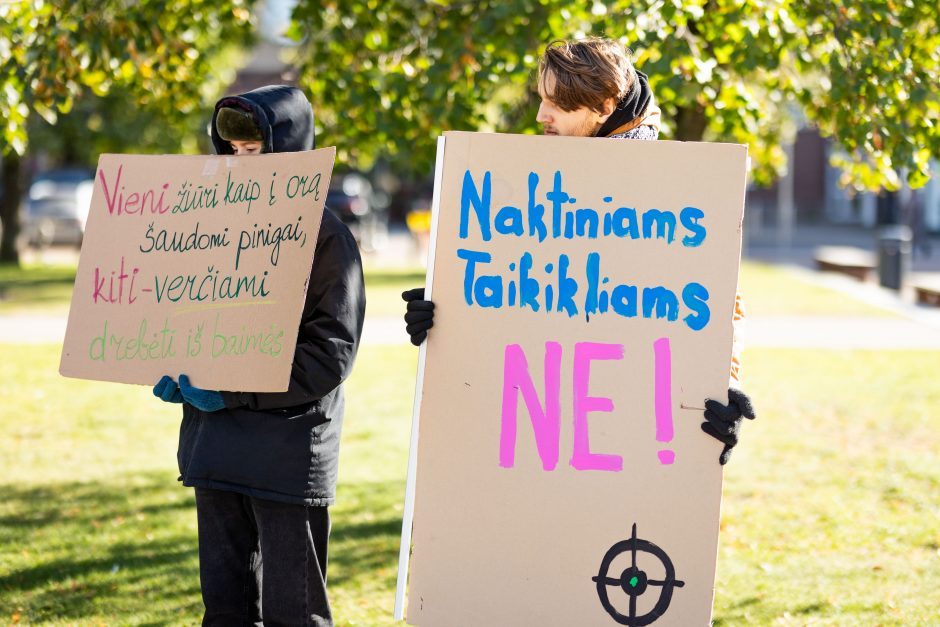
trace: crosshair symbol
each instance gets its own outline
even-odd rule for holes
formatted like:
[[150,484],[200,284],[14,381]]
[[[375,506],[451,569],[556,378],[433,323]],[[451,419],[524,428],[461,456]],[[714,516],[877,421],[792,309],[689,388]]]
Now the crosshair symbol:
[[[609,615],[619,624],[631,627],[642,627],[652,623],[664,614],[670,604],[674,588],[684,586],[684,582],[675,578],[675,570],[670,558],[660,547],[646,540],[637,538],[637,525],[633,523],[631,538],[614,544],[607,552],[602,561],[597,575],[591,578],[595,583],[600,602]],[[637,567],[637,552],[648,553],[656,557],[663,564],[666,577],[662,580],[649,579],[645,572]],[[645,593],[650,586],[661,587],[659,598],[650,613],[636,616],[636,599]],[[610,601],[607,589],[612,587],[620,588],[629,598],[629,613],[625,615],[619,612]],[[615,558],[627,552],[631,553],[631,566],[623,571],[619,577],[611,577],[609,571],[611,565]]]

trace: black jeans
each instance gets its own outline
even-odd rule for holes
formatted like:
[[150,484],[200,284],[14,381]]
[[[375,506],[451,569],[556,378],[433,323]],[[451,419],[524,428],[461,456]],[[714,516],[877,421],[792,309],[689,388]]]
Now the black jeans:
[[203,626],[230,626],[253,625],[263,626],[310,625],[317,627],[332,627],[333,623],[326,592],[327,550],[330,522],[327,508],[283,503],[251,497],[233,492],[196,488],[201,589],[206,610],[203,619]]

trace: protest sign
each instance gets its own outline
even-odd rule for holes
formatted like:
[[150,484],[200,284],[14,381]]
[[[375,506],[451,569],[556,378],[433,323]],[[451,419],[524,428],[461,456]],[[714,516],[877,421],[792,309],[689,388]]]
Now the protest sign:
[[405,565],[411,547],[407,620],[422,627],[457,625],[708,625],[713,597],[722,475],[718,459],[722,445],[699,429],[706,397],[726,401],[732,345],[732,320],[740,256],[747,150],[740,145],[447,133],[439,145],[428,297],[436,303],[435,324],[419,360],[418,409],[402,553]]
[[194,385],[207,389],[270,392],[287,390],[300,317],[335,154],[334,147],[312,151],[252,156],[101,155],[72,299],[60,368],[62,375],[89,379],[154,385],[162,375],[188,374]]

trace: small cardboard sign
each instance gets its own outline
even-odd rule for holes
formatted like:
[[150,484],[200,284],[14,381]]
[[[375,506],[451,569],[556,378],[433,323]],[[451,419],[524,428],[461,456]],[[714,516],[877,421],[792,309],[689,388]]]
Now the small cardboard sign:
[[724,144],[448,133],[440,144],[434,237],[428,290],[437,308],[419,374],[413,510],[407,507],[404,541],[412,546],[407,620],[422,627],[458,625],[705,625],[710,620],[716,562],[722,474],[718,459],[722,444],[700,431],[705,398],[726,400],[732,347],[732,319],[740,258],[746,173],[746,146]]
[[101,155],[75,283],[60,366],[61,375],[97,380],[153,385],[164,375],[188,374],[195,386],[208,389],[266,392],[287,391],[299,322],[335,154],[335,147],[311,151],[253,156]]

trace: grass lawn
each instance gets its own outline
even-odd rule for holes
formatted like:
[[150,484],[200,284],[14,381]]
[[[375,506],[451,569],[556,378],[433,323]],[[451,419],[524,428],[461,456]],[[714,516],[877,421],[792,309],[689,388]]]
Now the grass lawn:
[[399,317],[403,315],[405,305],[401,298],[401,293],[406,290],[425,286],[425,270],[421,268],[404,268],[398,269],[365,267],[365,281],[368,289],[367,300],[367,316],[388,316]]
[[54,315],[67,315],[76,271],[75,266],[33,264],[16,267],[9,264],[0,264],[0,315],[39,313]]
[[[938,354],[926,352],[752,350],[746,353],[748,388],[761,416],[745,426],[742,445],[727,468],[715,607],[716,625],[932,625],[940,605],[940,464],[938,460],[940,389],[936,382]],[[63,379],[57,375],[58,347],[1,345],[0,396],[6,400],[0,422],[0,623],[45,624],[194,624],[201,613],[192,492],[176,485],[175,452],[178,408],[154,401],[148,388]],[[412,346],[365,346],[350,383],[337,506],[333,508],[330,585],[338,625],[391,625],[416,354]],[[879,394],[859,395],[860,384],[877,387]]]
[[[57,374],[59,347],[0,345],[0,398],[9,399],[0,418],[0,624],[195,624],[201,615],[193,492],[178,485],[175,456],[180,407],[157,402],[148,388],[66,379]],[[340,625],[376,625],[390,622],[402,511],[413,385],[417,356],[413,346],[364,347],[349,387],[338,503],[333,509],[330,579],[332,598]]]
[[718,571],[715,616],[717,625],[937,625],[940,605],[940,418],[939,352],[921,351],[820,351],[756,349],[745,352],[746,388],[753,395],[760,417],[744,427],[744,442],[727,467]]
[[752,316],[808,316],[897,317],[893,312],[869,305],[822,286],[808,282],[799,275],[784,268],[752,261],[744,261],[739,277],[739,289],[744,299],[747,315]]
[[[714,616],[716,625],[936,625],[940,598],[940,387],[936,380],[940,359],[937,352],[750,350],[745,353],[747,391],[754,397],[760,418],[744,427],[743,443],[727,467]],[[155,401],[148,388],[65,379],[58,376],[58,346],[0,345],[0,550],[0,624],[195,624],[201,615],[193,492],[176,484],[175,456],[180,408]],[[338,625],[391,625],[417,350],[404,346],[364,346],[347,391],[347,414],[331,549],[330,590]],[[820,315],[878,316],[887,314],[767,265],[744,263],[740,282],[751,316]],[[0,266],[0,315],[66,314],[75,268],[34,265],[19,269]],[[424,284],[424,270],[366,269],[369,316],[401,316],[400,291]]]

